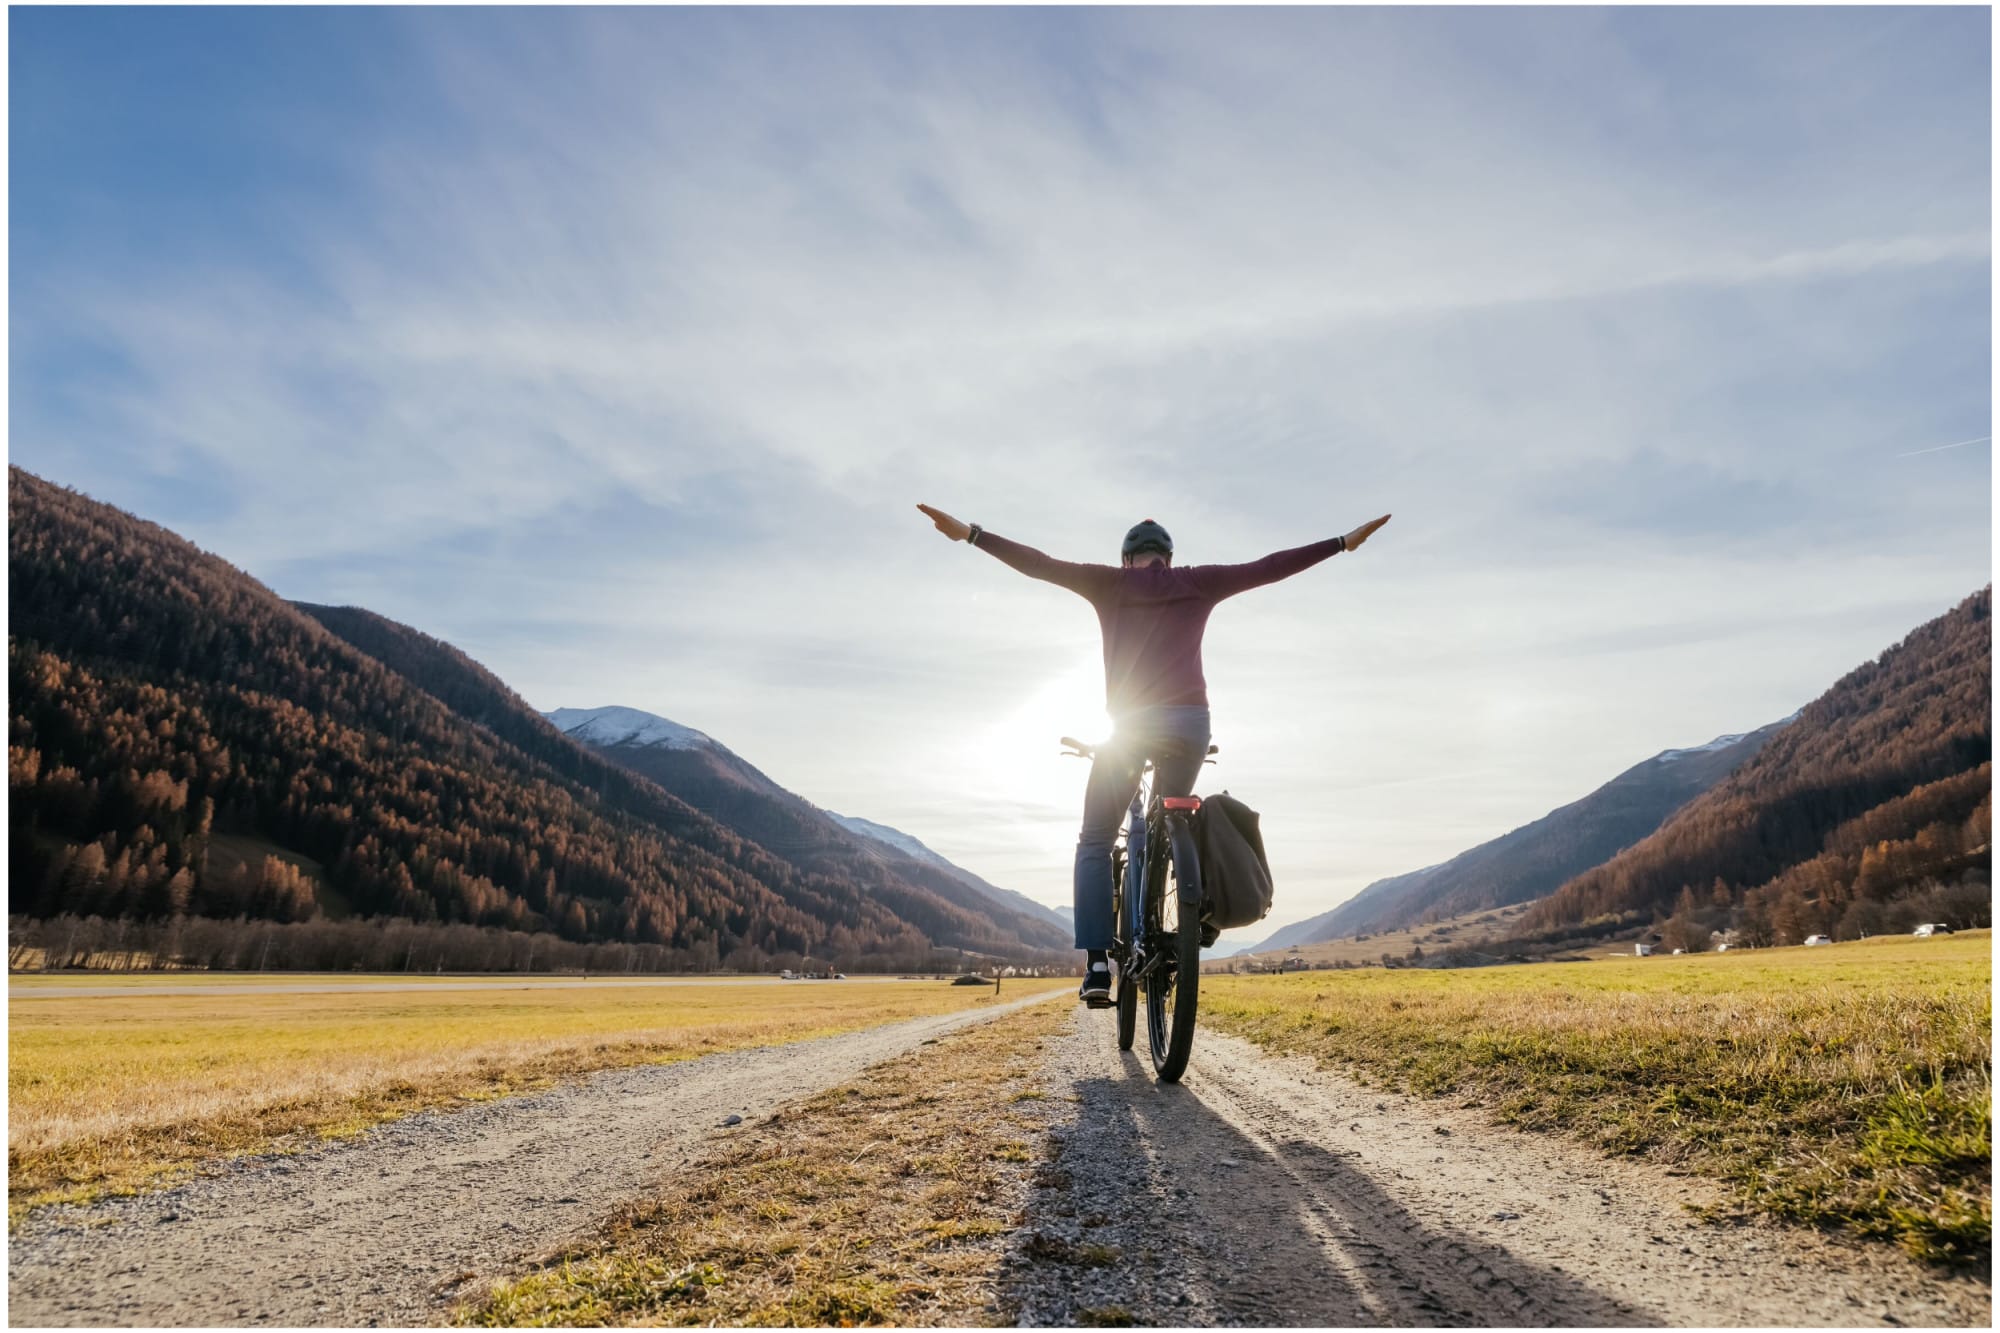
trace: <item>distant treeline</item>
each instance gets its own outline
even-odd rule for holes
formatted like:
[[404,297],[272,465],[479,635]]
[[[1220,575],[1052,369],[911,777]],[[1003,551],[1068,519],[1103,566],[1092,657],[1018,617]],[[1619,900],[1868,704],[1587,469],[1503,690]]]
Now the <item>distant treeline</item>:
[[[549,933],[528,933],[457,923],[419,923],[390,918],[292,922],[188,916],[143,920],[63,915],[48,919],[9,918],[10,967],[128,971],[175,970],[409,973],[461,972],[635,974],[685,974],[718,971],[724,964],[707,940],[689,950],[644,943],[569,941]],[[957,949],[926,948],[908,951],[805,956],[794,952],[767,953],[750,946],[733,952],[726,961],[730,971],[769,972],[830,968],[845,972],[959,972],[971,961]],[[1069,954],[1039,960],[1052,966],[1067,967]]]

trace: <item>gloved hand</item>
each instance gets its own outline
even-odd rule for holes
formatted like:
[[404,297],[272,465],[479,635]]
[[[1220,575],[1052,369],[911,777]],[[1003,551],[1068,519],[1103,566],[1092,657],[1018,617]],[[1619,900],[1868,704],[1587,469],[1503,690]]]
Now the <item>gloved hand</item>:
[[1386,515],[1364,524],[1346,535],[1344,539],[1346,550],[1351,551],[1355,549],[1377,530],[1389,521],[1391,515]]

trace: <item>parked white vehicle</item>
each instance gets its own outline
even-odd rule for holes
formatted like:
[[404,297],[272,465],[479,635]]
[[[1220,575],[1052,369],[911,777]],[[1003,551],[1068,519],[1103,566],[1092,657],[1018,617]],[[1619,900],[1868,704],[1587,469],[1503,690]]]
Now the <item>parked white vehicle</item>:
[[1816,934],[1807,937],[1804,943],[1806,947],[1829,945],[1833,942],[1826,934]]
[[1914,937],[1925,938],[1932,937],[1937,934],[1950,934],[1951,930],[1946,923],[1925,923],[1917,926],[1913,932]]

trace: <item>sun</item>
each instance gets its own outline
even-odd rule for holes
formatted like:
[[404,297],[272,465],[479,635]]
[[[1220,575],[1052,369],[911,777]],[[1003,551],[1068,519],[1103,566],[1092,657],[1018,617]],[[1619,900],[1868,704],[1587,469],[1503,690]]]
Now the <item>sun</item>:
[[1067,735],[1092,743],[1109,737],[1113,726],[1104,706],[1103,665],[1097,654],[1080,656],[1022,696],[1016,705],[993,720],[981,740],[983,760],[989,763],[994,785],[1030,800],[1047,800],[1053,787],[1080,783],[1080,778],[1058,764],[1060,753],[1059,737]]

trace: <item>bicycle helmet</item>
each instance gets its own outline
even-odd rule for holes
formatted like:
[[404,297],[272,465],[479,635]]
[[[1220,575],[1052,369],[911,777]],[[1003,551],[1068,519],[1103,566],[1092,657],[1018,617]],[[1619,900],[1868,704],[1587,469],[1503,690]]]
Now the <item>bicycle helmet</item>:
[[1161,525],[1149,518],[1142,521],[1131,528],[1125,536],[1122,545],[1122,557],[1128,559],[1144,551],[1153,551],[1171,557],[1174,549],[1171,537]]

